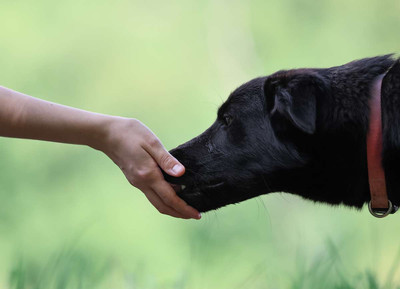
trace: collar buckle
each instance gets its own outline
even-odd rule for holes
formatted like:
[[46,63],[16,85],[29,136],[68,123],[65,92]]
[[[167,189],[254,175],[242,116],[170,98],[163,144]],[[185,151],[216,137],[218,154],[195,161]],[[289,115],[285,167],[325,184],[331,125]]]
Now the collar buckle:
[[398,209],[398,207],[397,206],[393,206],[391,201],[389,199],[388,202],[388,208],[372,208],[372,202],[371,200],[368,204],[369,213],[370,211],[371,215],[377,218],[383,218],[391,214],[395,213]]

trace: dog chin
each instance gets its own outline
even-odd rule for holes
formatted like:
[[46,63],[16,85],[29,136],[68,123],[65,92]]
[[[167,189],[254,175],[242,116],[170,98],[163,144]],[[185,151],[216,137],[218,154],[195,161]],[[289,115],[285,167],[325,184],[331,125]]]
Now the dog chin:
[[211,204],[204,195],[200,192],[192,192],[194,193],[190,193],[182,194],[178,193],[178,196],[182,199],[190,206],[194,208],[200,212],[205,212],[209,211],[213,209],[213,207]]
[[196,189],[192,191],[185,190],[187,191],[179,192],[177,193],[180,198],[184,200],[187,204],[191,206],[200,212],[205,212],[217,209],[225,205],[226,204],[221,204],[212,197],[210,196],[210,192],[203,192],[200,190]]
[[195,187],[190,187],[182,189],[181,184],[179,188],[175,185],[173,186],[178,196],[182,199],[188,204],[200,212],[206,212],[218,209],[227,205],[239,203],[246,200],[260,195],[266,193],[257,189],[251,190],[252,194],[244,193],[245,191],[240,190],[236,190],[232,187],[222,182],[217,184],[205,186],[201,188]]
[[[188,186],[184,185],[175,184],[169,183],[173,188],[179,197],[185,201],[189,205],[196,209],[200,212],[205,212],[217,209],[226,205],[226,198],[227,193],[223,193],[230,191],[226,188],[226,184],[223,182],[215,182],[212,184],[203,185],[200,187],[189,185]],[[224,194],[225,198],[220,198]],[[221,203],[221,200],[224,200],[224,203]]]

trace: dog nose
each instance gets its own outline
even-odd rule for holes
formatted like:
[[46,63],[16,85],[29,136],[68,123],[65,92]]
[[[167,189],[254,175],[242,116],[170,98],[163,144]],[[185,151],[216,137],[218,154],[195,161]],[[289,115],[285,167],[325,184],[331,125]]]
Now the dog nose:
[[[192,175],[186,171],[184,175],[180,177],[176,177],[172,176],[165,172],[160,168],[162,172],[164,179],[174,187],[175,191],[180,191],[184,189],[188,184],[192,183],[190,175]],[[180,187],[178,188],[177,186],[175,189],[175,185],[178,186]]]
[[160,168],[162,172],[164,179],[168,182],[172,184],[175,184],[179,181],[177,181],[179,178],[171,176]]

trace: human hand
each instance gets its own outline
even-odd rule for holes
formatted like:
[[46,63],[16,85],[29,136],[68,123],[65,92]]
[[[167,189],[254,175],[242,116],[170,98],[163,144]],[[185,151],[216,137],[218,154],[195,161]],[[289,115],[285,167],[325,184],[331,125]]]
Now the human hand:
[[144,125],[138,120],[99,114],[81,110],[49,102],[26,95],[0,86],[0,136],[34,139],[73,144],[87,145],[95,149],[102,151],[112,159],[121,169],[130,183],[142,191],[159,212],[179,218],[192,218],[201,219],[199,212],[186,204],[183,200],[178,197],[169,183],[165,181],[159,166],[167,173],[173,176],[178,177],[184,174],[185,168],[165,150],[158,138]]
[[161,171],[159,167],[172,176],[178,177],[184,174],[185,168],[171,155],[165,149],[158,138],[142,123],[135,119],[131,119],[114,117],[106,129],[107,132],[105,137],[98,149],[102,151],[108,156],[117,164],[131,184],[141,190],[152,204],[160,213],[180,218],[189,219],[189,218],[200,219],[201,215],[198,211],[188,205],[176,195],[176,193],[169,183],[165,181]]

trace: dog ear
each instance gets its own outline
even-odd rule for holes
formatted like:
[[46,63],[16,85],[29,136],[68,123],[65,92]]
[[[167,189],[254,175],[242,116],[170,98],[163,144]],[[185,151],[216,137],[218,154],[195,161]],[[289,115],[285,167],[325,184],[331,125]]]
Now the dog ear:
[[317,97],[324,91],[326,86],[325,82],[320,76],[315,73],[301,73],[293,75],[286,73],[279,73],[267,78],[264,84],[264,92],[267,105],[267,109],[271,117],[271,121],[274,118],[283,118],[290,122],[295,127],[308,134],[313,134],[316,128],[317,106]]

